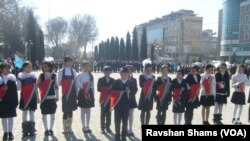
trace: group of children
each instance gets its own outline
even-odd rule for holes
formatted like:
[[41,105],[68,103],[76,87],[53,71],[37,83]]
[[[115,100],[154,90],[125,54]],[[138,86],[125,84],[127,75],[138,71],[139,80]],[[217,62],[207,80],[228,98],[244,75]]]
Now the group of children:
[[[134,109],[137,108],[142,111],[140,117],[142,126],[149,124],[154,102],[155,100],[157,104],[157,113],[156,117],[158,125],[164,125],[166,121],[166,113],[171,102],[174,115],[174,125],[180,125],[184,113],[185,125],[192,125],[194,108],[195,109],[202,105],[202,119],[204,125],[209,125],[210,106],[215,106],[214,111],[214,124],[221,125],[223,105],[227,103],[227,99],[230,95],[230,76],[228,73],[226,64],[221,64],[214,74],[214,70],[213,66],[208,64],[205,68],[205,73],[200,75],[198,66],[194,66],[189,74],[185,78],[183,70],[178,70],[176,78],[172,80],[168,75],[169,68],[165,64],[161,68],[161,76],[157,78],[153,75],[152,64],[144,64],[144,74],[139,76],[139,85],[141,88],[141,92],[138,106],[136,101],[137,85],[137,81],[133,76],[133,67],[128,65],[121,68],[120,73],[120,79],[111,78],[112,68],[108,66],[103,67],[104,77],[100,78],[97,83],[97,90],[100,94],[99,102],[101,107],[101,133],[111,132],[110,126],[111,124],[111,113],[114,109],[115,133],[115,137],[116,141],[126,141],[126,136],[133,136],[134,134],[132,129]],[[4,133],[3,140],[14,140],[12,132],[13,126],[13,117],[16,117],[16,109],[18,105],[22,111],[22,122],[23,136],[34,136],[36,131],[35,126],[35,112],[39,103],[41,108],[42,118],[45,129],[45,136],[53,135],[53,128],[57,106],[57,102],[59,99],[59,85],[62,89],[63,131],[66,135],[72,133],[72,124],[73,112],[79,107],[81,110],[81,118],[84,133],[91,133],[90,125],[91,113],[91,108],[95,107],[94,84],[94,78],[91,72],[91,65],[87,62],[82,62],[81,71],[79,74],[72,68],[73,59],[69,57],[64,57],[64,68],[59,71],[57,76],[52,70],[53,64],[49,62],[43,62],[42,68],[43,72],[37,78],[34,72],[32,72],[32,64],[28,61],[23,64],[23,72],[19,73],[17,77],[10,73],[10,65],[6,63],[2,63],[0,67],[0,118],[2,118],[2,122]],[[245,92],[245,86],[250,85],[249,81],[243,71],[245,66],[239,66],[237,73],[232,76],[232,86],[235,90],[233,93],[231,101],[235,106],[232,124],[241,124],[240,118],[246,97]],[[18,90],[20,90],[20,100],[18,103]],[[250,96],[247,102],[250,103]]]

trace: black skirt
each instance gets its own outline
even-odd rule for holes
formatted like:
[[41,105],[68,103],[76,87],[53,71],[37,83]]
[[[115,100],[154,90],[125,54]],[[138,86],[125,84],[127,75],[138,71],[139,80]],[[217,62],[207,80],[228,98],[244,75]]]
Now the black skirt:
[[26,110],[35,111],[37,108],[37,98],[36,97],[32,98],[27,107],[25,109],[25,105],[22,97],[21,96],[19,108],[20,109],[24,111]]
[[0,107],[0,118],[9,118],[16,117],[17,116],[16,109],[17,108],[11,108],[5,109],[7,108]]
[[216,94],[215,101],[216,102],[220,104],[227,104],[227,96],[225,93],[224,95],[220,94]]
[[202,95],[200,98],[200,105],[208,107],[213,106],[214,106],[215,98],[214,100],[214,95]]
[[153,97],[152,97],[149,99],[145,99],[145,96],[143,92],[141,92],[140,99],[139,100],[138,109],[144,111],[149,111],[153,109]]
[[55,114],[57,108],[56,99],[47,99],[40,105],[41,111],[41,112],[43,115],[46,114]]
[[89,94],[89,97],[88,97],[83,94],[83,90],[82,89],[79,91],[78,98],[78,105],[77,103],[78,107],[83,108],[91,108],[95,106],[95,104],[94,101],[95,103],[94,94],[92,93]]
[[184,113],[185,111],[185,104],[183,102],[179,101],[177,102],[173,102],[173,107],[172,112],[175,113]]
[[129,108],[132,109],[136,108],[137,106],[137,104],[135,96],[131,96],[129,100]]
[[245,93],[239,92],[234,92],[231,99],[231,102],[235,104],[241,105],[245,105],[246,104],[245,100],[246,98],[245,97]]
[[189,99],[187,96],[187,103],[186,101],[187,105],[186,103],[186,108],[194,108],[192,109],[197,108],[200,106],[200,102],[198,97],[197,95],[194,101],[189,101]]

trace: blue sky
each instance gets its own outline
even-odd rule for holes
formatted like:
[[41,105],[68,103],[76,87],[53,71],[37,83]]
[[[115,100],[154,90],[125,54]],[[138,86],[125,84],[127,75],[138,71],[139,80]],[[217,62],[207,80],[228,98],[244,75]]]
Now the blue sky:
[[203,17],[203,29],[212,29],[217,33],[218,23],[218,10],[222,8],[222,0],[23,0],[25,4],[27,4],[35,8],[35,14],[39,16],[39,22],[43,27],[48,19],[58,16],[62,16],[66,19],[70,19],[71,16],[77,13],[84,14],[88,14],[92,15],[96,17],[97,23],[99,29],[99,33],[98,40],[106,40],[107,38],[112,36],[125,37],[127,31],[132,31],[133,27],[141,23],[146,22],[152,19],[168,14],[172,11],[176,11],[182,9],[194,10],[197,15]]

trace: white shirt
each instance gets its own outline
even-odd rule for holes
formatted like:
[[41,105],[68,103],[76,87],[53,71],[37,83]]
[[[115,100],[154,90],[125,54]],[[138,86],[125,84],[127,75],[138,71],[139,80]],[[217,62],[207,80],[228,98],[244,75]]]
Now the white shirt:
[[128,79],[124,80],[122,78],[122,83],[125,84],[126,84],[127,80]]
[[205,89],[202,84],[203,84],[203,81],[208,77],[212,77],[211,84],[211,95],[215,95],[216,93],[216,83],[215,76],[212,74],[203,73],[201,76],[201,81],[200,82],[201,86],[200,93],[201,95],[205,95],[206,93],[205,94]]
[[71,76],[72,74],[71,73],[71,69],[72,69],[74,77],[75,79],[77,76],[77,72],[73,69],[71,68],[64,68],[59,70],[58,75],[58,84],[61,85],[62,78],[63,72],[63,69],[66,69],[65,70],[65,75],[67,76]]
[[241,91],[238,87],[239,84],[242,83],[243,83],[248,86],[250,85],[250,81],[248,79],[246,74],[234,74],[232,77],[232,87],[235,88],[235,91]]
[[78,74],[77,77],[77,86],[78,88],[82,88],[83,84],[86,83],[90,83],[90,76],[88,72],[82,72]]

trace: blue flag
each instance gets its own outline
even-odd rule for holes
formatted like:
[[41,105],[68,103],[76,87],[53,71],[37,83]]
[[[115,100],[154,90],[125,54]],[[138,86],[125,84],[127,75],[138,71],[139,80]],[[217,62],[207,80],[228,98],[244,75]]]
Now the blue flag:
[[24,59],[20,57],[17,55],[15,55],[15,58],[14,63],[16,67],[21,69],[24,63]]

